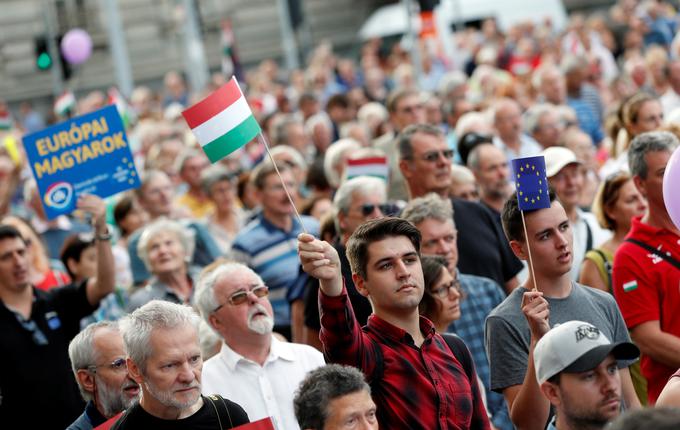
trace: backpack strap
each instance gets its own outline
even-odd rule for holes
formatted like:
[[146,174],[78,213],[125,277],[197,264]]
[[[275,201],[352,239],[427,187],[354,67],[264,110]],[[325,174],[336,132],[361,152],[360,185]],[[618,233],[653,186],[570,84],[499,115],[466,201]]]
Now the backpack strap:
[[664,260],[676,268],[680,270],[680,262],[674,258],[647,244],[641,241],[631,238],[626,238],[625,241],[636,245],[650,252],[655,256]]
[[452,333],[442,333],[441,335],[451,351],[456,358],[461,364],[471,384],[477,384],[474,372],[474,367],[470,352],[462,339],[458,336]]
[[[204,399],[208,401],[212,406],[216,414],[220,430],[229,429],[234,427],[233,423],[229,412],[228,407],[223,397],[217,394],[213,394],[208,396],[204,396]],[[229,427],[224,427],[223,422],[229,422]]]
[[607,276],[607,286],[609,291],[612,292],[612,275],[613,269],[612,264],[607,258],[603,251],[599,249],[592,249],[591,251],[596,253],[602,260],[604,270]]

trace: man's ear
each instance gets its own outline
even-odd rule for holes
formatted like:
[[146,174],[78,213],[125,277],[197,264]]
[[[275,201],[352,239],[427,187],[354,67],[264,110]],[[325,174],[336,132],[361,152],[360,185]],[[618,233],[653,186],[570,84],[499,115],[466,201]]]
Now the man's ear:
[[528,256],[525,252],[524,248],[524,244],[519,241],[515,240],[512,240],[509,242],[511,249],[516,257],[521,260],[528,260]]
[[85,392],[94,393],[95,387],[94,374],[85,369],[79,369],[76,373],[76,377],[78,384],[82,387]]
[[66,266],[67,266],[69,272],[76,274],[77,272],[77,266],[76,268],[77,262],[72,258],[68,258],[66,262]]
[[128,373],[131,379],[132,379],[137,383],[142,386],[143,379],[141,369],[132,361],[130,357],[127,357],[126,361],[127,365]]
[[368,298],[369,297],[369,293],[365,285],[365,281],[360,275],[353,273],[352,275],[352,279],[357,290],[361,295]]
[[561,398],[558,386],[550,382],[547,381],[542,384],[539,387],[544,396],[549,400],[552,405],[559,406],[561,403]]
[[640,177],[639,175],[636,175],[632,177],[634,184],[639,192],[643,195],[643,197],[647,198],[646,184],[645,180]]
[[411,169],[410,160],[400,159],[399,164],[399,168],[404,178],[409,179],[413,176]]
[[[341,232],[346,230],[346,223],[345,221],[347,216],[341,211],[343,210],[339,210],[337,214],[338,224],[340,228]],[[338,235],[341,233],[337,231]]]
[[208,322],[210,326],[215,332],[219,333],[222,324],[220,320],[213,314],[211,313],[208,318]]

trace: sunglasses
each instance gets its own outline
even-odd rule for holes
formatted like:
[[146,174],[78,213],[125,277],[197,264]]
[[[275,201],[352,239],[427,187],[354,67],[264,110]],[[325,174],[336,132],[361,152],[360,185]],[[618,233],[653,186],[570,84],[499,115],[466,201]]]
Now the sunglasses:
[[365,204],[361,206],[361,212],[363,216],[368,216],[373,213],[377,207],[383,215],[388,216],[392,216],[397,214],[399,210],[396,204],[389,203],[383,204]]
[[442,155],[445,159],[449,160],[453,159],[454,151],[450,149],[445,150],[428,152],[421,157],[422,160],[430,163],[437,162]]
[[[231,295],[227,301],[230,305],[237,306],[246,303],[248,299],[248,294],[250,293],[254,294],[257,298],[261,298],[267,296],[269,291],[268,287],[264,285],[258,285],[249,290],[242,290],[235,293]],[[227,303],[223,303],[215,308],[212,312],[216,312],[223,307]]]

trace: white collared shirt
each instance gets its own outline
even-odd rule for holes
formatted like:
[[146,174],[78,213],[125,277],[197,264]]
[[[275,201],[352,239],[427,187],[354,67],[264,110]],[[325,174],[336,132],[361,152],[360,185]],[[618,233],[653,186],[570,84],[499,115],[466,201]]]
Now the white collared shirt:
[[202,394],[219,394],[243,407],[252,422],[270,416],[277,430],[298,430],[299,426],[295,417],[293,405],[294,394],[307,373],[325,364],[323,356],[318,350],[306,345],[282,342],[272,337],[270,352],[263,366],[246,358],[235,352],[224,342],[218,354],[204,363],[202,373]]

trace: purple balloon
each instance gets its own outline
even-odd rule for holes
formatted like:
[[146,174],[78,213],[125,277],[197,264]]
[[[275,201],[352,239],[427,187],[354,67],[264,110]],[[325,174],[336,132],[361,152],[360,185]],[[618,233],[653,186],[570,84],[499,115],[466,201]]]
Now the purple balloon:
[[663,196],[665,205],[668,213],[675,226],[680,230],[680,194],[678,191],[680,188],[680,146],[674,150],[666,167],[663,179]]
[[87,32],[79,28],[75,28],[67,32],[61,40],[61,51],[65,59],[71,64],[76,65],[84,63],[90,56],[92,51],[92,40]]

